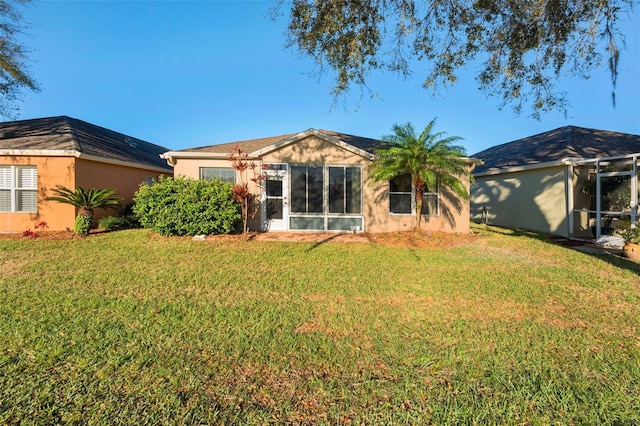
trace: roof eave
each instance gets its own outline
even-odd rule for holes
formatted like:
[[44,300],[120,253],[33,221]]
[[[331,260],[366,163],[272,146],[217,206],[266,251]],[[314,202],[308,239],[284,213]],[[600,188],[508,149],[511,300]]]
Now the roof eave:
[[265,155],[273,151],[284,147],[301,140],[310,136],[315,136],[325,141],[340,147],[350,152],[363,157],[369,160],[374,160],[375,155],[345,142],[339,139],[314,129],[309,129],[307,130],[292,136],[281,140],[273,144],[259,150],[252,152],[251,155],[258,157]]
[[76,150],[39,150],[17,149],[0,149],[0,155],[5,156],[42,156],[65,157],[79,157],[81,153]]
[[167,173],[172,171],[158,166],[155,166],[138,162],[131,162],[106,158],[82,153],[76,150],[35,150],[13,149],[0,150],[0,156],[19,156],[42,157],[72,157],[109,164],[129,167],[133,167],[147,170]]
[[565,159],[556,160],[548,162],[525,165],[491,170],[480,172],[473,173],[474,177],[480,177],[503,174],[534,170],[539,169],[561,166],[568,165],[569,158],[563,158]]

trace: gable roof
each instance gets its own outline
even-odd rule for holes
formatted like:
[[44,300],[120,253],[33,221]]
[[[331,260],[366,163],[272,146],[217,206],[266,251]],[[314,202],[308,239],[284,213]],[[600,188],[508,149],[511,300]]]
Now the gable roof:
[[58,117],[41,118],[0,123],[0,155],[74,156],[91,160],[144,168],[167,172],[173,171],[159,156],[169,149],[148,142],[67,116],[56,116]]
[[496,173],[516,168],[529,168],[538,165],[548,165],[561,164],[564,159],[588,159],[619,156],[640,152],[640,135],[636,135],[603,130],[599,130],[572,126],[567,126],[493,147],[473,155],[473,157],[483,160],[484,164],[476,167],[474,174],[479,175]]
[[229,153],[237,146],[251,157],[256,158],[311,136],[315,136],[325,141],[367,158],[372,159],[376,150],[389,145],[385,141],[326,130],[307,129],[306,131],[263,138],[232,142],[168,152],[161,156],[171,162],[176,158],[227,158]]

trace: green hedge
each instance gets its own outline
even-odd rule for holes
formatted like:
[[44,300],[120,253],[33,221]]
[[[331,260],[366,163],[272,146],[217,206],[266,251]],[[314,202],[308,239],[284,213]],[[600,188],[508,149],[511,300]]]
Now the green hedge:
[[174,236],[208,235],[229,233],[235,230],[241,218],[239,204],[231,199],[231,185],[215,179],[211,181],[201,181],[183,177],[162,177],[150,185],[142,184],[134,197],[134,203],[133,210],[142,226],[148,228],[161,235]]

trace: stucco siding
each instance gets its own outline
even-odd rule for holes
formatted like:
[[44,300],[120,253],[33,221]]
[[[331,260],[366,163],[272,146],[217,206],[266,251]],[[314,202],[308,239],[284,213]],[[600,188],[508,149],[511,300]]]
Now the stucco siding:
[[47,196],[54,195],[51,191],[57,184],[69,187],[73,187],[75,183],[75,157],[37,157],[15,156],[0,156],[0,165],[28,165],[37,167],[37,211],[33,213],[14,212],[10,213],[4,212],[0,214],[0,232],[20,232],[30,229],[34,229],[35,225],[41,222],[46,222],[49,230],[60,230],[73,229],[76,209],[72,206],[46,200]]
[[476,177],[476,181],[471,190],[471,219],[479,222],[482,218],[482,211],[486,208],[486,216],[489,224],[513,228],[519,228],[563,235],[568,235],[567,223],[566,167],[554,167],[535,170]]
[[[364,232],[391,232],[412,230],[415,224],[415,215],[395,215],[389,213],[389,182],[374,182],[370,177],[371,160],[354,150],[347,149],[314,136],[311,136],[264,154],[260,160],[254,160],[260,169],[263,163],[282,163],[291,165],[360,166],[362,171],[362,213]],[[440,216],[423,216],[422,228],[426,230],[468,233],[469,229],[469,202],[442,190],[440,198]],[[199,180],[201,167],[230,167],[230,163],[225,159],[206,159],[178,158],[174,170],[176,176],[180,175]],[[258,229],[262,220],[259,213],[251,223],[252,229]],[[250,189],[259,195],[259,189],[250,183]]]
[[[105,188],[113,188],[124,200],[125,205],[132,204],[134,196],[140,185],[148,179],[155,178],[163,174],[156,171],[146,169],[78,159],[76,163],[76,187],[104,189]],[[96,209],[94,212],[94,224],[102,217],[117,214],[120,212],[112,209]]]

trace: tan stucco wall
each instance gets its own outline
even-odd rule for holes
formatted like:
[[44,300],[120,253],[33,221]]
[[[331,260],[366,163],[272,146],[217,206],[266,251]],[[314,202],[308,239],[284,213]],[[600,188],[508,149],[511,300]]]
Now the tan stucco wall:
[[180,159],[176,164],[174,168],[174,176],[183,176],[195,179],[199,179],[199,171],[201,167],[216,167],[231,168],[231,163],[227,160],[194,159]]
[[30,157],[0,156],[0,165],[29,165],[37,167],[38,179],[38,204],[36,213],[0,213],[0,232],[21,232],[29,229],[33,230],[35,225],[43,221],[47,223],[49,230],[64,230],[68,228],[72,229],[74,224],[75,210],[73,206],[45,200],[47,196],[53,195],[51,189],[58,185],[73,187],[75,183],[75,157]]
[[563,166],[489,176],[476,177],[476,181],[471,190],[471,219],[480,222],[482,210],[485,206],[488,210],[488,223],[495,225],[513,228],[519,228],[563,235],[568,235],[567,223],[566,176],[567,168]]
[[[319,165],[362,165],[363,177],[363,204],[364,230],[368,232],[380,232],[405,231],[413,229],[415,222],[415,215],[389,215],[388,182],[373,182],[370,177],[370,160],[358,154],[315,137],[311,136],[305,139],[273,151],[263,157],[262,161],[266,163],[277,163]],[[441,195],[441,216],[423,217],[422,228],[435,231],[458,232],[465,233],[469,232],[469,202],[445,193]],[[199,167],[230,167],[230,163],[226,160],[190,159],[178,159],[173,173],[177,176],[181,175],[199,179]],[[259,223],[259,217],[252,224],[254,230]],[[257,192],[257,188],[253,185],[253,190]],[[257,161],[259,167],[261,162]]]

